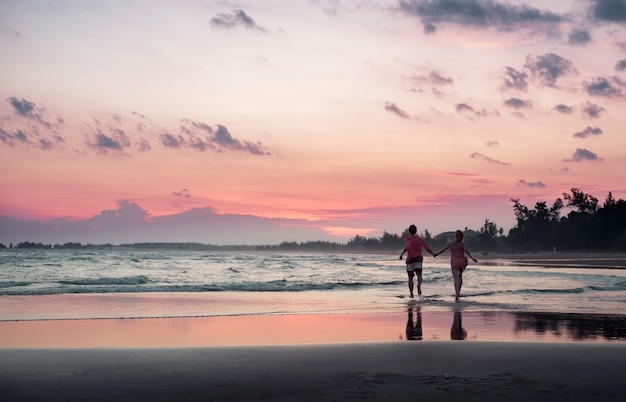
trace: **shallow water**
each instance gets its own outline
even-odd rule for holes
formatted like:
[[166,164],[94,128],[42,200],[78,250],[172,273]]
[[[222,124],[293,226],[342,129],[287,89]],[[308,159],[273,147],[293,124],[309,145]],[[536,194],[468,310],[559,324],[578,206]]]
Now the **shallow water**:
[[[301,254],[258,252],[219,252],[119,249],[109,250],[5,250],[0,252],[0,320],[179,317],[197,317],[231,315],[316,313],[392,313],[404,310],[409,299],[404,263],[394,254]],[[460,304],[465,311],[537,312],[601,314],[623,314],[626,303],[626,270],[612,269],[563,268],[499,265],[485,265],[480,263],[469,266],[465,272]],[[426,257],[424,264],[423,296],[418,300],[423,311],[448,311],[455,306],[453,285],[448,259]]]

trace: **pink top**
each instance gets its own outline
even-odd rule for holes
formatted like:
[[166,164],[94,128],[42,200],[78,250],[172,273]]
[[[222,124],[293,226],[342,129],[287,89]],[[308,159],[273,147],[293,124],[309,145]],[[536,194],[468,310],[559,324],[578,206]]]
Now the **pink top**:
[[467,266],[468,259],[465,256],[465,252],[463,242],[457,242],[450,243],[449,247],[451,251],[451,268],[456,269],[463,271]]
[[421,248],[423,247],[433,255],[433,252],[426,242],[422,238],[418,236],[411,235],[406,237],[405,242],[405,250],[407,253],[407,260],[415,257],[422,256]]
[[464,249],[463,242],[454,242],[450,244],[451,256],[452,258],[457,257],[464,257],[465,251],[464,253]]

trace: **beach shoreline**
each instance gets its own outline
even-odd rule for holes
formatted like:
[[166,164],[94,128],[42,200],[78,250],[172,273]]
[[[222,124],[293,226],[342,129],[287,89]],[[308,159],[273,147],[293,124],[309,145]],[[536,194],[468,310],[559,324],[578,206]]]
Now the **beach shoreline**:
[[521,265],[569,268],[595,268],[618,269],[626,269],[626,253],[610,252],[611,253],[591,252],[581,252],[541,251],[539,252],[517,253],[475,253],[480,263],[486,265]]

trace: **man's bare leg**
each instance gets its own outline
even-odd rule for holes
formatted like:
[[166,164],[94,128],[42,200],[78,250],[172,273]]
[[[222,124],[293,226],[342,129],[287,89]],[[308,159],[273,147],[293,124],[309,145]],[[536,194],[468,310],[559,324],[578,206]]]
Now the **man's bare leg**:
[[421,287],[422,279],[422,275],[421,268],[420,270],[416,270],[417,282],[418,295],[420,295],[422,294]]
[[[414,296],[413,292],[414,288],[413,278],[414,274],[414,272],[412,271],[407,271],[408,277],[408,285],[410,292],[410,297],[413,298]],[[419,289],[419,284],[418,286],[418,291]]]

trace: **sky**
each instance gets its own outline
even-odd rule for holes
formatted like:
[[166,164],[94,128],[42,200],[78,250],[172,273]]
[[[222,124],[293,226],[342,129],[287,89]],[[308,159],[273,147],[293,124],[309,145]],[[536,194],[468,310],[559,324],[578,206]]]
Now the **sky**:
[[598,198],[601,206],[610,191],[617,200],[626,196],[626,0],[402,0],[398,1],[282,0],[229,1],[101,0],[0,1],[0,243],[30,241],[49,243],[199,242],[213,244],[278,244],[284,241],[348,241],[356,236],[379,237],[384,233],[401,234],[411,223],[432,234],[466,228],[479,230],[488,219],[507,233],[515,224],[512,198],[531,208],[540,200],[551,204],[575,187]]

